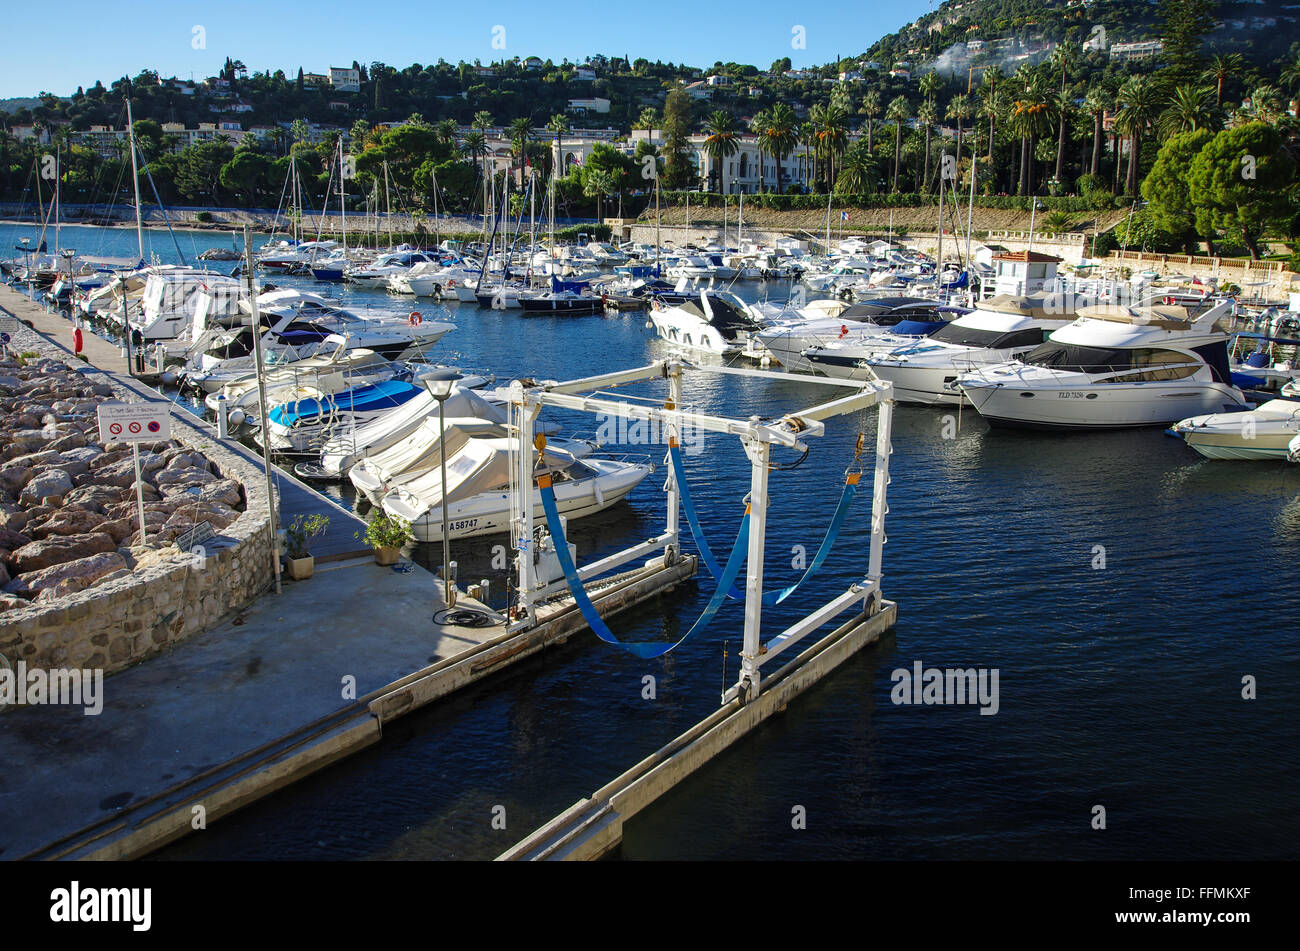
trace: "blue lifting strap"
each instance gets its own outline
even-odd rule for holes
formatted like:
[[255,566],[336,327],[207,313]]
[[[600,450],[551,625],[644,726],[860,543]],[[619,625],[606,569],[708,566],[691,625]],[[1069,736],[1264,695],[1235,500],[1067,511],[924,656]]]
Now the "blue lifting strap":
[[739,574],[747,552],[749,520],[748,509],[742,521],[736,541],[718,586],[701,616],[681,638],[674,643],[656,642],[621,642],[613,635],[593,605],[583,586],[569,553],[567,541],[558,511],[549,475],[543,475],[537,480],[549,531],[555,544],[555,550],[563,573],[576,602],[592,630],[600,639],[645,659],[656,658],[669,652],[709,624],[725,600],[726,590],[731,587]]
[[[848,472],[842,494],[826,534],[813,560],[803,575],[791,586],[766,592],[762,596],[762,603],[769,605],[781,603],[819,569],[835,544],[856,493],[861,474]],[[714,579],[720,579],[721,573],[702,529],[687,484],[680,449],[675,443],[670,443],[669,456],[684,511],[702,558]],[[726,596],[738,600],[744,596],[729,583],[720,586],[726,591]]]

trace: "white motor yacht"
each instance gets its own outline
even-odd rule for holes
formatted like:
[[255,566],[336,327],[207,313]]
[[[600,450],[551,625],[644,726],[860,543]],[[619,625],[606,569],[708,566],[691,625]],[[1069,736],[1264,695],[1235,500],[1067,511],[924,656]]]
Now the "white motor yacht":
[[687,349],[723,356],[746,352],[757,353],[755,336],[765,328],[759,313],[733,293],[721,291],[701,291],[697,299],[686,300],[670,307],[655,299],[648,315],[659,336],[667,342]]
[[1032,428],[1098,429],[1163,425],[1191,416],[1250,408],[1240,390],[1231,383],[1226,344],[1229,336],[1218,322],[1234,313],[1235,303],[1227,300],[1197,314],[1178,305],[1100,306],[1081,308],[1077,320],[1054,332],[1044,343],[1012,361],[961,373],[955,383],[974,406],[991,424]]

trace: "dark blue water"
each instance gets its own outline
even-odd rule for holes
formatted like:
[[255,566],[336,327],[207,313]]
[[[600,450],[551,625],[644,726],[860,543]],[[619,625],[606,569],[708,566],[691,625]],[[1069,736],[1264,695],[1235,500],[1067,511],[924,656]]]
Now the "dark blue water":
[[[1300,851],[1296,811],[1300,654],[1294,630],[1300,545],[1300,471],[1284,463],[1209,462],[1157,430],[1090,434],[1020,434],[991,431],[968,409],[956,439],[943,439],[943,411],[900,406],[896,418],[884,593],[899,603],[898,627],[628,825],[621,853],[624,858],[1295,858]],[[586,636],[387,728],[383,744],[163,852],[169,858],[488,858],[623,770],[715,708],[719,691],[735,679],[741,610],[729,604],[706,633],[659,661],[640,661]],[[639,315],[553,319],[419,302],[425,316],[449,316],[459,325],[435,353],[509,376],[571,377],[637,365],[664,354]],[[773,474],[767,569],[770,586],[794,579],[790,546],[816,549],[833,507],[857,430],[854,419],[820,441],[800,469]],[[692,488],[716,552],[728,552],[750,473],[736,440],[711,436],[707,454],[687,459]],[[890,702],[891,670],[924,665],[999,669],[1000,711],[984,717],[972,706],[897,706]],[[688,384],[687,401],[701,409],[736,415],[772,415],[816,401],[823,391],[808,385],[701,376]],[[865,567],[868,506],[863,498],[817,583],[764,614],[769,631],[797,619]],[[605,519],[573,526],[582,559],[648,536],[659,526],[658,473]],[[711,590],[707,581],[618,618],[614,629],[630,638],[669,637],[696,618]],[[491,576],[487,541],[457,551],[462,579]],[[84,229],[108,253],[129,253],[135,234]],[[358,304],[406,306],[383,295],[342,290]],[[658,699],[640,699],[644,674],[658,677]],[[1258,700],[1241,699],[1242,677],[1258,682]],[[1090,828],[1094,805],[1107,809],[1107,829]],[[751,286],[745,292],[785,296],[785,285]],[[495,805],[506,808],[507,830],[490,827]],[[806,808],[807,829],[791,829],[793,807]],[[229,239],[183,235],[198,248]],[[1104,546],[1105,568],[1095,568],[1096,546]]]

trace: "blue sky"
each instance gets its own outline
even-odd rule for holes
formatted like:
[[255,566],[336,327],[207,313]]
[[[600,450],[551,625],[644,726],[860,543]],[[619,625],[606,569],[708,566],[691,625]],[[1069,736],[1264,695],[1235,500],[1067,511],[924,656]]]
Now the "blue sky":
[[[164,76],[204,78],[221,66],[226,56],[243,61],[251,71],[279,68],[293,76],[300,65],[309,72],[325,72],[329,66],[380,61],[400,68],[415,62],[494,60],[514,56],[577,60],[598,53],[708,66],[719,60],[750,63],[764,69],[780,56],[790,56],[795,66],[819,64],[865,50],[871,43],[930,9],[930,0],[899,0],[890,3],[836,0],[814,4],[753,0],[744,3],[670,0],[570,0],[566,3],[515,2],[456,4],[386,0],[376,3],[221,0],[184,4],[159,0],[135,0],[128,4],[62,0],[40,14],[39,35],[15,32],[0,63],[0,97],[33,96],[43,89],[61,95],[150,67]],[[505,50],[493,48],[493,27],[504,27]],[[804,27],[805,47],[792,48],[795,26]],[[207,48],[195,48],[195,27],[201,27]]]

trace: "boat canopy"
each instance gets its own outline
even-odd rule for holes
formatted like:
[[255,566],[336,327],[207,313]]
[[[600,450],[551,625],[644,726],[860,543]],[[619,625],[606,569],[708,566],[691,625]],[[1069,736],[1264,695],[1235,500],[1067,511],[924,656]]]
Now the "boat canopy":
[[287,427],[339,410],[347,412],[363,412],[401,405],[416,395],[421,390],[409,383],[397,380],[385,380],[379,382],[356,387],[341,393],[333,394],[323,399],[308,399],[279,405],[273,408],[269,416],[272,422]]

